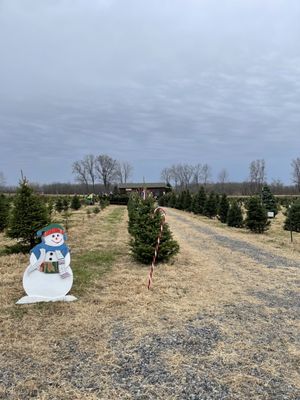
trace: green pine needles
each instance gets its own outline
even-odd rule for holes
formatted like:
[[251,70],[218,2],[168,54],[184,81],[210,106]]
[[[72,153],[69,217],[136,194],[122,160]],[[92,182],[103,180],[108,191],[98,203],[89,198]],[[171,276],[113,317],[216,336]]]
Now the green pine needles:
[[275,197],[272,193],[270,189],[266,184],[265,186],[263,186],[261,195],[262,201],[263,204],[267,212],[272,212],[274,213],[274,217],[276,216],[278,212],[278,208],[277,203]]
[[8,223],[9,212],[10,206],[8,199],[2,194],[0,194],[0,232],[1,232],[7,227]]
[[24,178],[20,183],[15,196],[8,226],[7,235],[12,238],[18,239],[22,249],[26,250],[36,245],[39,241],[36,237],[36,232],[43,227],[47,225],[51,222],[46,204],[39,195],[35,193],[33,189],[29,186],[27,180]]
[[247,216],[245,222],[246,227],[253,232],[258,233],[263,233],[269,229],[270,221],[268,221],[267,212],[259,197],[252,197],[248,200],[247,207]]
[[290,206],[287,210],[287,216],[284,225],[284,229],[287,230],[298,232],[300,232],[300,200],[298,200],[291,204]]
[[[155,207],[155,203],[153,198],[149,197],[144,200],[135,195],[130,198],[128,205],[128,209],[129,219],[128,230],[131,236],[130,246],[133,257],[138,261],[145,264],[150,264],[152,261],[158,236],[160,231],[161,219],[160,213],[154,213]],[[162,262],[167,261],[179,252],[179,244],[174,240],[168,224],[164,224],[163,231],[158,252],[157,262]]]

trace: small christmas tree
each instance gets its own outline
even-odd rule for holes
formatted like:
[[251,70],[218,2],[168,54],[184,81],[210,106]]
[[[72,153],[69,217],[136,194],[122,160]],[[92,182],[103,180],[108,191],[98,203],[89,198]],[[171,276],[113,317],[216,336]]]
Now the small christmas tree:
[[180,210],[183,210],[185,198],[185,193],[183,190],[182,193],[181,191],[177,197],[176,202],[176,206],[174,207]]
[[276,200],[270,189],[266,184],[262,189],[262,195],[261,193],[262,202],[267,211],[268,212],[272,212],[274,213],[274,217],[276,216],[278,212],[278,208]]
[[210,218],[212,218],[216,216],[217,214],[217,205],[216,198],[214,192],[211,192],[208,197],[204,206],[204,215]]
[[265,208],[261,202],[260,198],[256,197],[251,197],[248,202],[247,207],[247,216],[245,222],[246,227],[252,231],[253,232],[258,233],[262,233],[266,231],[269,227],[270,223],[270,221],[268,221],[267,212]]
[[218,212],[219,218],[222,223],[226,223],[227,221],[229,206],[229,202],[227,198],[226,194],[223,194],[220,201],[219,206]]
[[242,210],[238,203],[234,200],[231,205],[228,211],[227,220],[227,225],[231,227],[241,228],[243,225],[243,215]]
[[63,202],[61,198],[60,197],[58,198],[57,199],[55,203],[55,210],[60,213],[63,211]]
[[13,208],[9,222],[7,234],[9,237],[18,239],[22,247],[22,250],[27,250],[28,246],[33,247],[39,242],[36,237],[36,232],[44,226],[49,225],[50,220],[46,205],[39,195],[38,196],[28,184],[27,178],[22,178],[13,203]]
[[74,195],[72,198],[71,203],[71,208],[74,210],[79,210],[81,208],[81,204],[80,199],[78,195]]
[[173,192],[171,192],[168,202],[167,206],[168,205],[170,207],[174,208],[176,205],[176,199],[177,201],[176,194]]
[[284,229],[287,230],[298,232],[300,232],[300,200],[298,200],[291,204],[287,211],[287,216],[284,225]]
[[187,191],[183,192],[184,194],[183,198],[182,209],[186,211],[191,211],[192,207],[192,197],[188,189]]
[[136,220],[138,212],[138,208],[142,201],[140,197],[136,194],[132,194],[129,199],[127,206],[128,214],[128,230],[129,234],[133,236],[135,233],[135,228]]
[[[160,231],[161,219],[161,215],[158,213],[154,213],[155,206],[153,198],[149,197],[143,200],[132,201],[129,213],[131,221],[129,224],[129,231],[132,236],[130,243],[131,250],[134,258],[143,263],[150,264],[152,261],[157,240]],[[164,224],[162,236],[160,242],[157,259],[158,262],[167,261],[179,251],[179,245],[173,238],[170,230],[168,224]]]
[[64,197],[62,201],[63,211],[66,212],[68,211],[69,207],[69,199],[65,197]]
[[0,232],[4,230],[7,227],[8,223],[9,211],[10,205],[6,197],[2,194],[0,194]]
[[205,187],[200,187],[199,191],[198,192],[194,197],[193,206],[193,212],[196,214],[203,214],[204,210],[204,208],[207,198],[204,188]]

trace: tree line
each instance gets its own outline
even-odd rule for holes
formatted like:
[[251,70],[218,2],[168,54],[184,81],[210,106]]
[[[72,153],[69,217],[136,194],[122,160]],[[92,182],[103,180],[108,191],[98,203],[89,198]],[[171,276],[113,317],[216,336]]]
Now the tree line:
[[[164,168],[161,172],[161,179],[167,184],[169,184],[178,191],[188,189],[195,193],[202,184],[206,189],[215,191],[217,193],[225,193],[228,195],[252,195],[259,192],[263,186],[267,181],[266,164],[264,159],[258,159],[253,161],[249,165],[249,174],[245,181],[241,182],[234,182],[230,181],[228,171],[224,168],[219,172],[216,183],[212,181],[212,168],[206,163],[202,164],[198,163],[194,165],[186,163],[174,164],[172,166]],[[106,154],[96,156],[91,154],[83,156],[83,159],[75,161],[72,166],[72,172],[75,178],[76,183],[55,182],[48,184],[29,183],[37,192],[51,194],[86,194],[91,192],[98,193],[111,191],[114,185],[116,186],[120,183],[127,183],[132,176],[133,166],[127,161],[119,161]],[[273,180],[269,185],[273,193],[277,195],[297,195],[300,191],[300,157],[291,161],[292,175],[292,185],[285,185],[279,180]],[[7,186],[3,172],[0,171],[0,191],[11,192],[15,192],[16,188]]]
[[[260,194],[241,199],[235,198],[228,198],[225,193],[221,196],[213,191],[207,192],[202,185],[197,192],[192,195],[188,189],[177,193],[174,191],[167,193],[158,200],[160,206],[166,206],[193,213],[197,215],[202,215],[211,219],[216,218],[231,227],[240,228],[244,227],[256,233],[263,233],[270,227],[270,221],[269,217],[275,218],[279,210],[280,206],[270,189],[268,185],[264,185]],[[300,198],[287,205],[284,213],[286,217],[283,228],[286,230],[300,232]]]
[[[219,172],[216,183],[212,182],[212,168],[207,163],[203,164],[199,163],[195,164],[182,163],[174,164],[170,167],[163,168],[161,172],[161,179],[167,184],[169,184],[178,190],[184,190],[189,189],[196,192],[200,185],[207,187],[219,193],[225,192],[229,195],[239,194],[242,195],[251,195],[260,192],[263,186],[267,183],[266,164],[264,159],[252,160],[249,166],[249,174],[247,178],[244,182],[230,182],[228,171],[224,168]],[[292,172],[292,178],[293,186],[286,186],[279,180],[273,180],[270,186],[272,190],[275,194],[295,194],[300,191],[300,158],[296,158],[291,162]]]

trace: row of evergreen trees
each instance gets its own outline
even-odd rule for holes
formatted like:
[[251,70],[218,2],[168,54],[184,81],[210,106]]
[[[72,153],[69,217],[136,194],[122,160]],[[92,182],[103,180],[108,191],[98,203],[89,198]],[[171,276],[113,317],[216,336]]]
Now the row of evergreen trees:
[[[82,202],[78,194],[72,197],[46,198],[36,193],[25,178],[21,182],[12,201],[1,193],[0,198],[0,232],[5,231],[9,238],[17,239],[18,243],[13,250],[27,251],[37,244],[36,232],[42,227],[47,225],[51,222],[53,209],[62,214],[65,220],[65,224],[67,229],[69,214],[68,209],[77,210],[82,206]],[[102,210],[107,204],[107,199],[98,198],[99,204]]]
[[[152,261],[157,240],[158,235],[160,231],[161,217],[159,213],[154,213],[155,207],[155,202],[153,198],[149,196],[144,201],[139,195],[132,195],[129,200],[127,205],[129,218],[128,229],[131,236],[130,246],[133,257],[138,261],[149,265]],[[163,231],[160,243],[157,259],[158,262],[167,261],[179,252],[179,244],[174,240],[168,224],[164,224]]]
[[227,223],[229,226],[239,228],[245,226],[252,231],[258,233],[262,233],[267,230],[270,224],[267,212],[272,212],[275,218],[278,211],[276,200],[269,188],[265,186],[260,197],[256,196],[248,198],[244,205],[247,211],[246,217],[244,220],[243,211],[243,204],[235,200],[229,201],[225,193],[221,197],[213,192],[207,194],[202,186],[197,193],[192,196],[189,191],[184,191],[179,194],[173,192],[165,194],[159,201],[160,205],[176,208],[181,210],[188,211],[211,218],[217,217],[223,223]]

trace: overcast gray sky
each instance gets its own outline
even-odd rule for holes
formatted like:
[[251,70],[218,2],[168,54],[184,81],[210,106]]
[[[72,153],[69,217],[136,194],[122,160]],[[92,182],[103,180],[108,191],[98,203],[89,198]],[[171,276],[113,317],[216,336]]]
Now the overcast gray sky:
[[212,168],[215,179],[222,168],[228,169],[230,181],[247,179],[249,163],[253,160],[265,158],[268,181],[279,178],[286,183],[291,183],[291,160],[300,156],[300,0],[0,0],[0,168],[9,184],[17,184],[21,168],[31,181],[43,183],[57,181],[72,181],[72,163],[90,153],[97,154],[105,153],[120,160],[131,161],[134,167],[134,181],[159,181],[161,169],[174,163],[208,163]]

